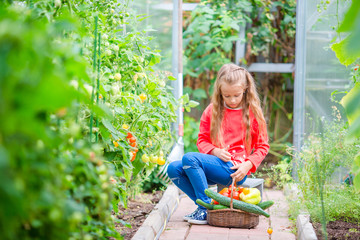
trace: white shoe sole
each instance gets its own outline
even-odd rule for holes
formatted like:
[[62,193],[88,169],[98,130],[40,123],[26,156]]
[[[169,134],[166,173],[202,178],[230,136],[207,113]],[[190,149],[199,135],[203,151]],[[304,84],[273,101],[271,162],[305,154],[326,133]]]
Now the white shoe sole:
[[208,224],[207,220],[199,220],[192,219],[188,220],[189,223],[199,225],[204,225]]

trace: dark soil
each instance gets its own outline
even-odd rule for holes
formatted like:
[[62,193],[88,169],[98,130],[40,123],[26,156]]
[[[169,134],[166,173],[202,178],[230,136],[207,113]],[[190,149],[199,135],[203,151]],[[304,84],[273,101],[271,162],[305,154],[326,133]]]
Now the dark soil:
[[134,200],[129,200],[128,205],[126,209],[119,205],[119,211],[116,215],[117,218],[131,225],[131,227],[128,227],[122,224],[118,223],[115,224],[117,230],[124,238],[124,240],[130,240],[141,226],[154,207],[160,200],[163,194],[163,191],[157,191],[152,194],[146,193],[139,194]]
[[[338,220],[338,221],[329,222],[327,225],[327,229],[328,239],[331,240],[360,240],[360,224],[350,223]],[[322,225],[319,223],[313,223],[313,226],[315,230],[317,236],[319,240],[321,240],[325,239],[322,235]]]

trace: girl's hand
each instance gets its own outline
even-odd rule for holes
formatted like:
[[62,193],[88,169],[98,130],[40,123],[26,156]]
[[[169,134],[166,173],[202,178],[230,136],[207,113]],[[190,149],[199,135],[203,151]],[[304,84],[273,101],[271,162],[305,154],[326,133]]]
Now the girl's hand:
[[215,156],[216,156],[222,160],[222,161],[227,162],[231,160],[231,155],[227,150],[227,148],[224,149],[216,148],[212,150],[211,154]]
[[234,173],[230,175],[233,178],[235,178],[235,181],[238,182],[242,180],[247,174],[249,171],[253,166],[253,165],[250,160],[245,162],[241,163],[230,168],[231,169],[236,169],[238,170]]

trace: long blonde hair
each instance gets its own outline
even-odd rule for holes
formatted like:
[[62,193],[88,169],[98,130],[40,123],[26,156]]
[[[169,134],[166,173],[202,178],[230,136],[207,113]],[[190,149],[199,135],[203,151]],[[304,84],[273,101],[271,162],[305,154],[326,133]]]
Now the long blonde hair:
[[243,121],[246,129],[245,140],[246,153],[250,154],[252,149],[251,129],[250,109],[259,125],[259,136],[267,139],[266,122],[261,108],[260,101],[256,88],[255,82],[252,76],[247,70],[232,63],[229,63],[222,66],[218,73],[214,88],[212,99],[213,108],[212,109],[212,116],[210,134],[211,139],[214,144],[220,148],[224,147],[222,132],[222,127],[221,127],[225,109],[224,104],[224,100],[221,91],[221,87],[224,82],[231,85],[238,83],[240,83],[244,90],[245,91],[241,102],[241,106],[243,113]]

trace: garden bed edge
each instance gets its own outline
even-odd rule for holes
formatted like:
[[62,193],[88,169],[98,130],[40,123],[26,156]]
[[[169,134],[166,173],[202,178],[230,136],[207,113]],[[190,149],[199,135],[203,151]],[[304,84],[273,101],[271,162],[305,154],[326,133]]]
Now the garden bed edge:
[[315,231],[311,222],[310,221],[310,215],[308,214],[299,214],[297,218],[296,224],[297,228],[297,239],[300,240],[318,240]]
[[179,203],[179,189],[174,185],[172,184],[167,187],[161,199],[154,208],[143,223],[131,240],[140,240],[159,239],[160,236],[170,218],[172,214],[176,209]]
[[[310,221],[310,216],[308,213],[304,212],[305,213],[300,213],[297,217],[296,223],[297,231],[297,240],[318,240],[315,231],[311,222]],[[298,188],[298,185],[293,183],[294,184],[289,184],[285,185],[283,191],[288,200],[292,200],[297,198],[300,193],[301,195],[301,193]]]

